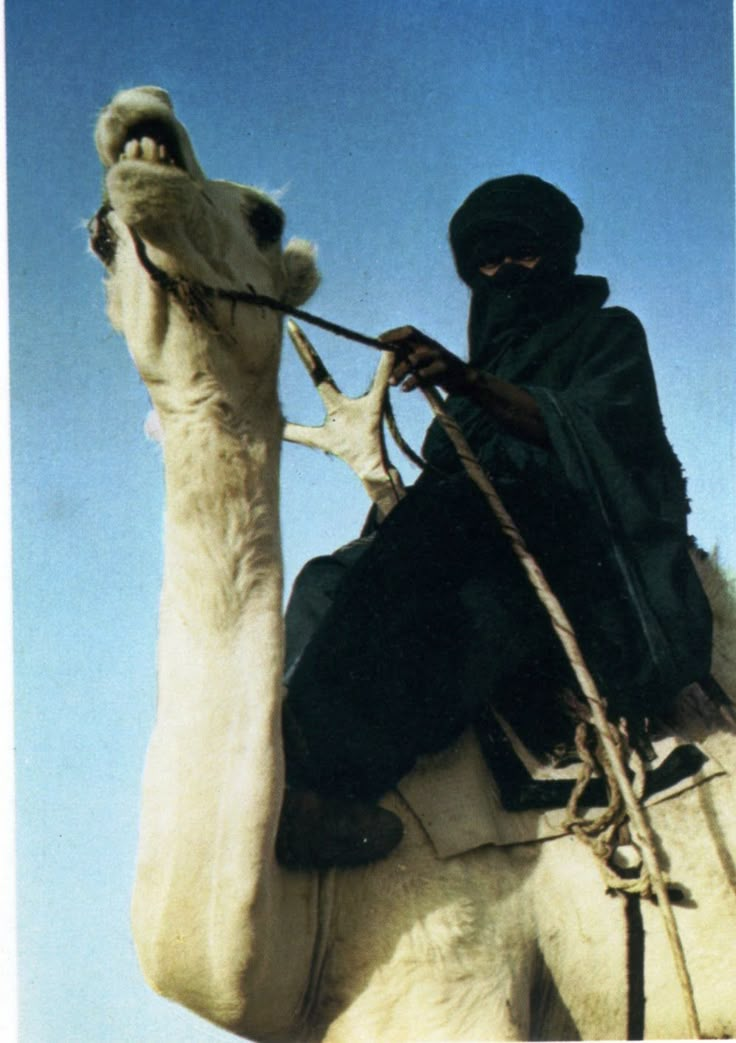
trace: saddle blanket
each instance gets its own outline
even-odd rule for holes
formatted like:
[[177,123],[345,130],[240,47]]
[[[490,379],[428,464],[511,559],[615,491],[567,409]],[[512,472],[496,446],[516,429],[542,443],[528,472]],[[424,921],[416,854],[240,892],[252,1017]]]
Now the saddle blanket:
[[[502,804],[499,788],[490,771],[474,730],[469,728],[451,748],[422,759],[412,771],[399,782],[397,789],[423,826],[439,858],[449,858],[488,844],[501,846],[547,840],[564,835],[565,809],[508,811]],[[701,751],[702,762],[697,770],[644,799],[645,805],[651,806],[725,772],[721,764]],[[532,778],[540,780],[573,779],[577,776],[579,764],[556,769],[538,762],[513,734],[511,738],[517,755]],[[666,733],[653,741],[655,758],[647,764],[647,771],[656,770],[678,747],[695,745]],[[600,813],[600,808],[580,809],[580,813],[593,818]]]

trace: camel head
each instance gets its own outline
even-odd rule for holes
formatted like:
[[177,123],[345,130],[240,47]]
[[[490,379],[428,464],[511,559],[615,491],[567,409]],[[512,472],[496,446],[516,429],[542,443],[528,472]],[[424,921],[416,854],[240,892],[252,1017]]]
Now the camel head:
[[[168,93],[157,87],[145,86],[122,91],[99,113],[94,140],[106,174],[103,205],[90,223],[91,246],[107,269],[108,313],[113,326],[125,335],[141,374],[149,384],[169,381],[174,374],[162,362],[163,342],[176,326],[178,344],[192,340],[192,327],[208,325],[222,343],[240,344],[252,370],[270,357],[269,371],[276,369],[281,323],[277,314],[239,305],[237,311],[224,302],[208,308],[194,296],[184,307],[150,284],[150,278],[141,265],[141,248],[155,267],[181,284],[201,284],[225,290],[254,290],[290,305],[300,305],[315,291],[319,278],[311,245],[295,239],[282,248],[284,213],[267,194],[255,188],[205,177],[186,130],[176,117]],[[190,371],[201,369],[199,358]]]

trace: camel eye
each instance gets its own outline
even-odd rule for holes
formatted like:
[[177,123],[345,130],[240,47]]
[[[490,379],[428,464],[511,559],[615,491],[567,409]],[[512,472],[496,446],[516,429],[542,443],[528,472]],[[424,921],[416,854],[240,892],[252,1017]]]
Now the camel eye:
[[284,217],[280,209],[272,204],[265,202],[260,202],[247,214],[247,219],[256,237],[257,245],[261,248],[277,242],[282,234],[284,226]]

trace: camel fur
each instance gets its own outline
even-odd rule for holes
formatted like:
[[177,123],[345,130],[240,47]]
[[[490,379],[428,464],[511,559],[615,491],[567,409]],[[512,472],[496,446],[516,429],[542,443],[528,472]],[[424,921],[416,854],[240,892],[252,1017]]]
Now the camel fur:
[[[123,334],[161,422],[166,494],[164,578],[160,609],[157,717],[146,760],[132,919],[143,974],[155,990],[244,1038],[302,1043],[417,1043],[427,1041],[624,1038],[627,1020],[625,900],[605,893],[594,858],[574,837],[499,846],[488,844],[449,858],[439,858],[422,823],[398,790],[384,800],[405,821],[406,837],[389,859],[359,870],[292,873],[278,866],[273,850],[284,785],[280,716],[282,693],[282,581],[278,510],[279,454],[283,423],[275,389],[282,333],[279,316],[260,308],[217,302],[200,315],[153,283],[141,266],[131,232],[139,236],[154,263],[170,274],[236,290],[245,286],[295,303],[306,299],[318,281],[311,250],[303,243],[281,248],[282,212],[263,192],[206,178],[165,91],[147,86],[119,93],[100,115],[95,140],[106,174],[106,203],[90,230],[106,268],[110,322]],[[734,739],[724,722],[703,724],[701,742],[730,771],[652,809],[651,816],[670,875],[689,889],[690,901],[677,909],[704,1034],[719,1038],[736,1032],[732,993],[736,944],[736,811]],[[646,1036],[677,1039],[684,1034],[682,1006],[657,909],[646,903]],[[391,478],[381,448],[373,446],[366,487],[377,499]]]

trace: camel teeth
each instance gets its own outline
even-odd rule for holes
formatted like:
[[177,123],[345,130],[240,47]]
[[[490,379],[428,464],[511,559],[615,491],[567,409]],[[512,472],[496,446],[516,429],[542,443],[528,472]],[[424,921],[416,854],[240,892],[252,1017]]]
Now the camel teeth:
[[137,159],[141,157],[142,151],[141,142],[136,139],[131,139],[125,143],[123,150],[122,157],[129,159]]
[[141,154],[142,152],[141,158],[150,161],[156,161],[158,157],[158,146],[156,141],[149,137],[143,137],[140,142]]
[[176,166],[176,161],[169,153],[167,146],[148,136],[141,139],[131,139],[126,142],[119,156],[119,160],[140,160],[160,164]]

